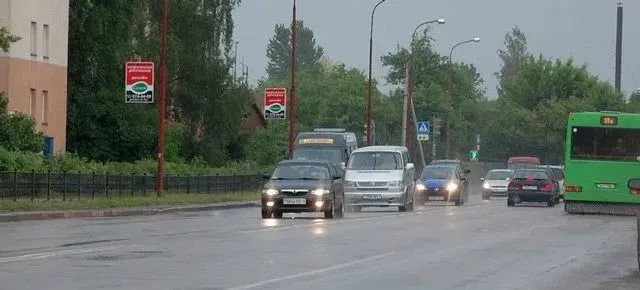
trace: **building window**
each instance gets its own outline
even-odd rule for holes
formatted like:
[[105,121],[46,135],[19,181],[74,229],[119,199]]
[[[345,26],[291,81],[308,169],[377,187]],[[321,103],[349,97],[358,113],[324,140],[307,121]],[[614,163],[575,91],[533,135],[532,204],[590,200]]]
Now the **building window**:
[[49,57],[49,51],[50,47],[49,38],[49,25],[45,24],[44,26],[43,24],[43,57],[44,59],[48,59]]
[[42,124],[46,124],[48,123],[49,105],[49,100],[48,91],[42,91]]
[[36,94],[36,90],[34,89],[30,89],[30,109],[29,113],[32,118],[35,118],[37,112],[36,101],[37,103]]
[[32,21],[31,23],[30,42],[30,52],[31,56],[37,56],[37,23]]

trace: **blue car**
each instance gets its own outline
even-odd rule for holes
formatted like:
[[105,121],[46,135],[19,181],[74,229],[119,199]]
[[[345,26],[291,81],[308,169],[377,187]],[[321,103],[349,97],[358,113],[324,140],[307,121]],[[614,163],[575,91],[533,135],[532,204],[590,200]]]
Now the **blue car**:
[[468,199],[468,188],[466,178],[462,177],[458,171],[453,166],[443,165],[429,165],[424,168],[419,178],[416,182],[415,197],[417,202],[421,204],[427,201],[453,201],[456,206],[463,205]]

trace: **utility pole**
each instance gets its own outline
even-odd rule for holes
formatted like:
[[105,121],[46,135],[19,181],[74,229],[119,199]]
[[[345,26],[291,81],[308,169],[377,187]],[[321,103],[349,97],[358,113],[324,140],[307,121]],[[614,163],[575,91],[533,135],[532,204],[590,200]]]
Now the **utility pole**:
[[164,175],[165,130],[166,108],[166,90],[167,68],[167,47],[168,9],[167,0],[162,0],[162,20],[161,43],[161,50],[160,83],[160,94],[158,110],[159,119],[158,122],[157,168],[156,181],[156,191],[158,196],[162,196],[164,192]]
[[234,83],[238,82],[237,81],[237,72],[238,58],[237,60],[238,47],[239,41],[235,41],[235,45],[234,62]]
[[293,17],[291,28],[291,78],[290,97],[289,120],[290,124],[289,133],[289,158],[292,158],[294,149],[295,135],[295,121],[296,115],[295,110],[296,102],[296,88],[295,84],[296,74],[296,33],[297,29],[296,10],[296,0],[293,0],[293,9],[292,11]]
[[623,11],[622,2],[619,1],[617,9],[617,18],[616,41],[616,53],[615,76],[615,88],[618,93],[622,92],[621,91],[621,81],[622,49],[623,27]]

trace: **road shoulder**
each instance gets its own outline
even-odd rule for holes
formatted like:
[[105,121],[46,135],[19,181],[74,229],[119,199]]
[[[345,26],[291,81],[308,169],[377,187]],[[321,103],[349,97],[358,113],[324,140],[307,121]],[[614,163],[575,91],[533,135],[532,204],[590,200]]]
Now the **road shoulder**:
[[241,208],[258,207],[260,201],[243,201],[241,202],[227,202],[207,204],[172,206],[155,206],[131,208],[97,209],[87,209],[48,211],[35,211],[13,212],[0,212],[0,222],[9,222],[26,221],[41,220],[62,219],[85,218],[110,217],[140,216],[183,212],[192,212]]

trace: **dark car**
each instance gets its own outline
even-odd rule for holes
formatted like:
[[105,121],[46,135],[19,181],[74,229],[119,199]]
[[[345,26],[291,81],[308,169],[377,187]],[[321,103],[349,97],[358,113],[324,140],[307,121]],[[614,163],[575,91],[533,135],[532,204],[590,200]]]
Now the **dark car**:
[[552,207],[559,203],[559,187],[558,182],[555,178],[552,171],[546,168],[529,168],[525,169],[516,170],[507,189],[507,206],[513,206],[518,203],[525,202],[546,202],[549,207]]
[[282,218],[283,213],[323,212],[325,218],[342,218],[344,211],[344,189],[342,179],[342,173],[335,165],[328,161],[318,160],[284,160],[279,163],[271,175],[265,175],[266,182],[262,192],[262,205],[261,210],[262,218]]
[[456,206],[463,205],[468,199],[468,188],[466,178],[462,177],[458,171],[454,167],[447,165],[429,165],[424,168],[419,178],[416,182],[415,198],[420,204],[426,201],[453,201]]

